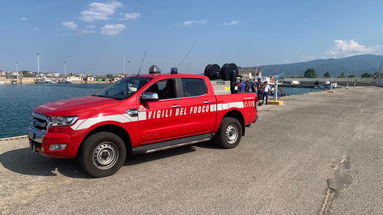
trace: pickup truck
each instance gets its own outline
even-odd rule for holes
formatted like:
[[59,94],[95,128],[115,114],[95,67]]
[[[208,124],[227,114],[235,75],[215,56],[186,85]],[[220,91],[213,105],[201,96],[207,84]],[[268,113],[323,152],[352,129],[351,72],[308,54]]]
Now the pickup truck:
[[220,95],[215,95],[213,87],[209,79],[202,75],[178,74],[146,74],[144,75],[126,77],[95,94],[91,96],[76,98],[54,102],[42,105],[34,109],[32,113],[31,124],[27,132],[31,149],[49,157],[62,158],[72,158],[77,157],[83,170],[91,176],[96,177],[103,177],[111,175],[117,172],[131,154],[139,153],[144,154],[177,147],[203,142],[214,141],[219,147],[227,149],[236,147],[245,133],[245,127],[256,121],[257,117],[257,98],[255,93],[247,93]]

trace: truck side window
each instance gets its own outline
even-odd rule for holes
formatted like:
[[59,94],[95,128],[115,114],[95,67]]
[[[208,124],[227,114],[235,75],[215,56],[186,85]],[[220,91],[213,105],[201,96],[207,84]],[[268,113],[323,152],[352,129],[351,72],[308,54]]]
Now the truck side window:
[[202,95],[207,94],[207,88],[206,84],[204,80],[199,78],[182,78],[181,81],[183,89],[184,96],[187,97],[194,96],[198,96]]
[[157,82],[151,86],[149,88],[146,92],[154,92],[158,94],[160,100],[163,99],[167,99],[176,98],[175,87],[175,79],[166,79]]

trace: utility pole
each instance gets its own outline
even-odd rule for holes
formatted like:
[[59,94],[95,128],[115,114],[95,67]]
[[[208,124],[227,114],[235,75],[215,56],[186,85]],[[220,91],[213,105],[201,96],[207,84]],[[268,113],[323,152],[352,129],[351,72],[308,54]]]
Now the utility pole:
[[130,75],[130,67],[131,69],[130,64],[132,62],[128,61],[128,75]]
[[39,57],[39,53],[37,53],[37,67],[38,77],[40,73],[40,66]]
[[123,74],[126,75],[126,58],[124,55],[123,60]]
[[274,85],[275,90],[274,94],[276,95],[274,95],[275,101],[278,101],[278,80],[276,76],[274,82],[275,87]]
[[68,62],[64,61],[64,75],[65,79],[67,75],[67,63]]

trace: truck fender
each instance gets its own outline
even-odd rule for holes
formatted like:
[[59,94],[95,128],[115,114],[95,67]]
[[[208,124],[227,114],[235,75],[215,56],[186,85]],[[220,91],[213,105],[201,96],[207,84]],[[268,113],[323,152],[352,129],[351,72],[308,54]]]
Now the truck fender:
[[220,126],[223,119],[223,118],[228,117],[236,118],[241,124],[242,128],[242,136],[246,135],[245,134],[245,126],[243,114],[238,110],[234,109],[233,109],[231,110],[230,110],[226,113],[225,114],[219,121],[218,125],[215,130],[218,130],[219,126]]
[[132,147],[132,141],[129,132],[120,125],[119,125],[116,123],[108,122],[110,123],[103,123],[100,125],[95,125],[93,126],[87,130],[85,135],[81,142],[80,149],[81,147],[81,146],[88,137],[96,133],[101,132],[110,132],[115,134],[119,136],[125,143],[127,151],[130,154]]

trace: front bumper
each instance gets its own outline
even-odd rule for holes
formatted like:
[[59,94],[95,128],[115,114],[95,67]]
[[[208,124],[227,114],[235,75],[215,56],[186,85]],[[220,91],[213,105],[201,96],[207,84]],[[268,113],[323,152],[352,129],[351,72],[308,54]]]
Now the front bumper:
[[[71,158],[76,156],[79,145],[71,143],[71,136],[65,133],[54,133],[50,132],[46,133],[37,129],[31,126],[28,130],[29,143],[32,150],[40,153],[44,155],[49,157],[64,158]],[[62,150],[50,150],[50,144],[67,144],[66,148]]]

